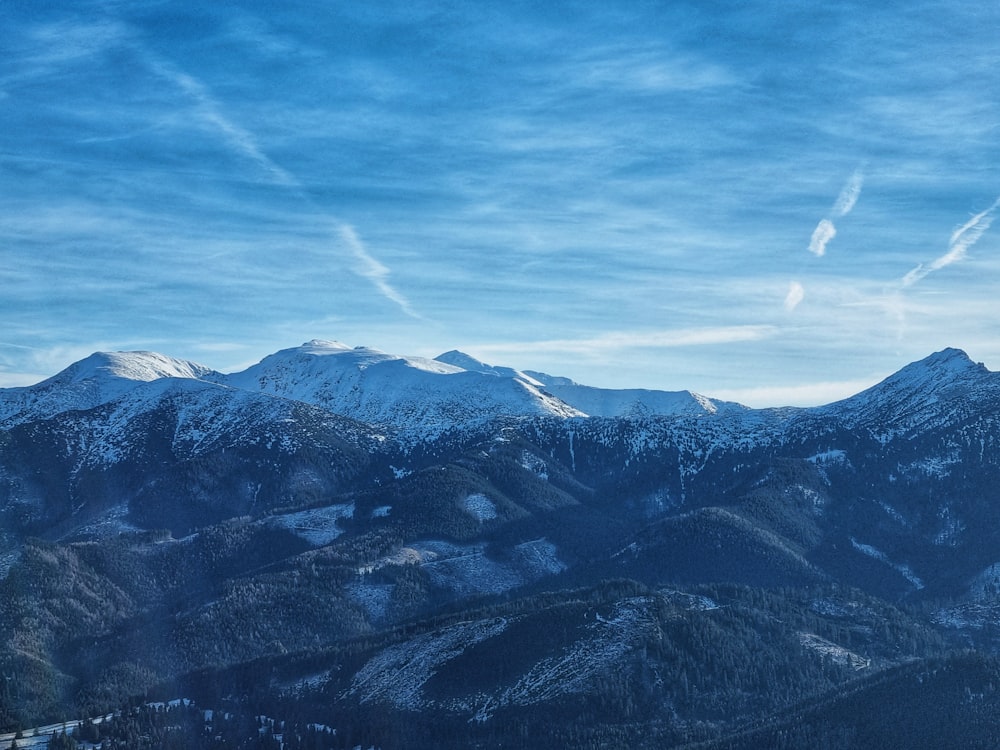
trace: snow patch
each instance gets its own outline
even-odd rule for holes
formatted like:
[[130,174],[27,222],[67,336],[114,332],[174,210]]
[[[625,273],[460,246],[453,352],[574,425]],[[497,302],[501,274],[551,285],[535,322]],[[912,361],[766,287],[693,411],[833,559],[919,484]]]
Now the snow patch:
[[817,465],[821,464],[828,465],[843,465],[848,463],[846,451],[839,449],[832,449],[819,453],[815,454],[807,458],[806,460]]
[[803,646],[829,659],[835,664],[851,668],[858,672],[870,667],[871,660],[812,633],[804,632],[798,632],[800,642]]
[[403,710],[420,710],[431,703],[423,696],[423,686],[444,663],[458,656],[471,646],[502,633],[511,621],[505,616],[481,621],[458,623],[434,632],[426,633],[387,648],[371,658],[355,676],[345,696],[357,696],[361,702],[386,701]]
[[997,601],[1000,597],[1000,562],[995,562],[987,567],[977,575],[973,579],[970,583],[968,591],[969,595],[976,601]]
[[522,467],[531,472],[543,480],[548,480],[548,467],[545,461],[527,450],[522,451],[520,462]]
[[957,546],[961,533],[965,531],[966,527],[962,521],[954,515],[950,507],[946,505],[939,510],[938,516],[942,523],[942,526],[940,530],[931,541],[934,545],[954,547]]
[[364,609],[372,621],[377,621],[385,619],[395,586],[390,584],[370,584],[357,580],[349,583],[344,587],[349,598]]
[[463,499],[463,509],[468,513],[481,522],[496,519],[498,514],[496,504],[482,493],[474,493]]
[[[562,695],[584,692],[599,675],[616,669],[621,658],[656,628],[655,620],[650,613],[652,597],[637,597],[617,602],[608,617],[595,614],[595,622],[587,627],[588,635],[568,647],[562,654],[540,661],[518,680],[514,686],[505,692],[500,702],[527,705],[549,701]],[[475,718],[485,721],[487,715]]]
[[557,547],[546,539],[541,538],[515,545],[501,561],[486,556],[486,544],[460,545],[436,540],[417,542],[398,549],[393,553],[359,569],[359,573],[369,573],[389,565],[420,565],[435,586],[465,596],[502,593],[565,570],[567,566],[559,559]]
[[692,594],[674,589],[661,589],[658,593],[668,602],[682,609],[690,611],[710,611],[719,609],[720,605],[708,596]]
[[859,551],[890,566],[898,572],[912,584],[916,590],[920,590],[924,588],[924,584],[920,578],[916,575],[908,565],[904,564],[898,564],[891,561],[885,553],[870,545],[858,542],[855,538],[851,537],[850,540],[853,547]]
[[335,505],[274,516],[268,521],[275,527],[287,529],[314,546],[319,547],[329,544],[340,536],[343,532],[339,525],[339,521],[344,518],[353,518],[355,507],[353,503],[344,505]]
[[951,467],[959,462],[959,456],[940,456],[936,457],[929,457],[922,460],[911,463],[906,469],[910,473],[916,473],[925,477],[941,479],[948,477],[951,472]]

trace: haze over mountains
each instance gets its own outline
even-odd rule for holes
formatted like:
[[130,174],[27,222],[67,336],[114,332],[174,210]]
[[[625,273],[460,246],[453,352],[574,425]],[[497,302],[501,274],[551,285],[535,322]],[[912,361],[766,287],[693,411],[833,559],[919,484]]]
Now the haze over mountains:
[[[411,747],[517,746],[673,746],[691,742],[736,743],[748,725],[787,736],[788,716],[814,716],[829,736],[871,736],[872,727],[828,708],[889,683],[934,674],[919,698],[932,704],[970,675],[988,708],[1000,612],[1000,377],[953,348],[933,354],[849,399],[820,407],[757,410],[688,392],[596,389],[546,374],[488,365],[454,350],[431,361],[313,340],[232,375],[150,352],[96,353],[35,386],[0,390],[0,627],[6,636],[0,666],[11,679],[0,696],[0,723],[8,727],[103,710],[154,691],[272,715],[294,714],[338,729],[340,741]],[[972,733],[985,709],[974,708],[954,731]],[[818,735],[799,732],[796,747],[816,742]],[[975,647],[957,663],[954,649]]]

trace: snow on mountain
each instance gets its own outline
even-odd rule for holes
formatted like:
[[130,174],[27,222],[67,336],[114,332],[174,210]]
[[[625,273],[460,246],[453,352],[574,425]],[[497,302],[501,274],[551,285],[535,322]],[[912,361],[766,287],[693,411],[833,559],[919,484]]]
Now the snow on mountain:
[[219,374],[203,365],[146,351],[128,352],[99,352],[71,365],[53,377],[31,386],[16,388],[0,389],[0,423],[6,426],[35,419],[47,418],[66,411],[90,409],[120,398],[142,384],[166,378],[197,379],[210,378]]
[[980,414],[994,414],[999,406],[1000,375],[972,362],[963,351],[949,348],[909,365],[877,385],[850,398],[820,408],[801,410],[753,410],[735,403],[715,400],[693,392],[594,388],[542,373],[490,365],[454,349],[434,359],[396,356],[368,347],[352,347],[336,342],[315,340],[270,355],[244,371],[225,375],[195,363],[150,352],[95,353],[45,381],[29,387],[0,389],[0,424],[5,427],[116,402],[138,392],[124,413],[135,413],[138,403],[156,394],[148,386],[157,382],[198,384],[198,388],[215,388],[223,401],[239,393],[308,404],[339,416],[430,440],[448,430],[503,417],[622,417],[642,422],[664,416],[684,419],[668,429],[691,431],[696,454],[717,443],[770,441],[793,419],[835,419],[851,430],[860,426],[885,441],[898,434]]
[[575,384],[567,385],[546,385],[547,390],[562,400],[591,416],[614,417],[633,417],[663,415],[686,415],[693,416],[746,410],[743,406],[735,403],[715,400],[690,391],[679,391],[675,392],[640,389],[605,389]]
[[434,436],[454,426],[506,416],[582,416],[580,412],[565,404],[526,379],[494,376],[488,373],[467,370],[441,361],[412,357],[399,357],[366,347],[350,348],[340,343],[315,340],[301,346],[280,351],[242,372],[224,377],[219,381],[234,387],[306,402],[366,423]]
[[512,368],[486,364],[460,351],[452,350],[436,357],[436,361],[444,362],[469,371],[491,374],[502,377],[518,378],[543,387],[548,392],[567,404],[589,416],[608,417],[638,417],[660,415],[702,415],[746,410],[739,404],[712,399],[690,391],[673,392],[642,389],[606,389],[581,385],[568,378],[532,371],[519,371]]
[[442,362],[472,372],[478,372],[495,375],[501,377],[519,378],[535,385],[543,385],[543,383],[524,372],[509,367],[489,365],[474,358],[469,355],[457,350],[452,350],[435,357],[435,361]]
[[838,415],[850,426],[867,424],[877,431],[883,442],[902,432],[931,428],[936,424],[968,417],[984,411],[996,411],[1000,403],[997,396],[1000,391],[1000,373],[991,372],[982,364],[974,363],[964,351],[948,348],[908,365],[874,386],[848,398],[817,409],[817,413]]

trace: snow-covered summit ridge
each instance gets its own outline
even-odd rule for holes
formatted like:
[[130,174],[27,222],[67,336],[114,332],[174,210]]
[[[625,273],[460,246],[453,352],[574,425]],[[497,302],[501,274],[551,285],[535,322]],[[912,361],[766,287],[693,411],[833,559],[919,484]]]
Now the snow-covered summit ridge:
[[968,414],[983,408],[1000,408],[1000,373],[990,371],[981,363],[975,363],[961,349],[947,348],[923,359],[909,364],[872,387],[846,399],[821,407],[821,411],[838,413],[852,423],[862,420],[870,420],[889,428],[915,425],[914,419],[922,423],[939,415],[952,414],[957,410]]
[[517,377],[495,377],[495,373],[466,369],[441,361],[416,357],[401,357],[365,347],[349,348],[334,342],[312,341],[301,346],[283,350],[269,356],[242,372],[226,376],[219,381],[229,386],[313,404],[335,413],[368,423],[433,436],[455,425],[507,416],[585,416],[580,412],[540,389],[535,382]]
[[246,370],[226,376],[233,381],[258,376],[266,372],[282,369],[308,367],[318,372],[327,372],[338,370],[362,369],[387,362],[396,362],[407,367],[442,374],[458,372],[463,370],[437,361],[418,357],[407,357],[390,354],[374,348],[362,346],[351,347],[339,342],[314,339],[299,346],[281,350],[266,357]]
[[194,362],[174,358],[150,351],[132,351],[130,352],[97,352],[78,362],[71,365],[51,380],[61,379],[65,382],[75,382],[92,381],[106,382],[119,379],[148,382],[166,377],[201,379],[216,373],[209,368]]
[[604,389],[579,384],[568,378],[532,371],[519,371],[512,368],[488,365],[456,349],[436,357],[437,361],[446,362],[470,371],[487,373],[498,376],[518,378],[542,387],[549,393],[589,416],[606,417],[635,417],[661,415],[670,416],[693,416],[722,413],[730,411],[745,411],[747,407],[731,402],[720,401],[689,391],[662,391],[643,389]]
[[[224,374],[196,363],[151,352],[98,352],[70,366],[53,377],[29,387],[0,389],[0,425],[7,426],[72,410],[85,410],[120,400],[141,388],[147,396],[154,393],[144,386],[162,383],[234,390],[262,396],[302,402],[374,426],[431,438],[446,430],[503,417],[721,417],[739,420],[766,413],[734,403],[715,400],[694,392],[592,388],[561,377],[488,364],[455,349],[434,359],[396,356],[370,347],[352,347],[340,342],[315,339],[264,357],[260,362],[240,372]],[[958,349],[946,349],[907,366],[875,386],[848,399],[806,411],[840,420],[848,427],[863,424],[887,438],[913,427],[928,426],[951,417],[1000,410],[1000,373],[991,372]]]
[[32,386],[4,389],[0,389],[0,420],[15,422],[48,417],[68,410],[84,410],[117,400],[141,385],[168,378],[176,379],[214,381],[220,374],[200,364],[148,351],[130,351],[126,352],[97,352],[69,366],[54,376]]
[[457,350],[452,350],[435,357],[435,361],[449,364],[467,371],[494,375],[500,377],[518,378],[536,385],[543,385],[544,383],[524,372],[510,367],[489,365],[467,354]]

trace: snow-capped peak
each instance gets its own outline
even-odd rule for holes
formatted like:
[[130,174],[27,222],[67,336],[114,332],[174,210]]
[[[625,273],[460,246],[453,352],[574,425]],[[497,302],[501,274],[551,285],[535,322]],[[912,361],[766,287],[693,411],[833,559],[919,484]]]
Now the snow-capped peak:
[[980,408],[979,402],[984,397],[992,402],[996,388],[1000,383],[1000,373],[991,372],[982,363],[975,363],[961,349],[947,348],[906,366],[874,386],[844,400],[823,407],[823,411],[838,411],[851,422],[868,417],[891,433],[893,425],[909,424],[916,419],[922,423],[938,412],[968,411]]
[[298,351],[319,356],[331,354],[345,351],[349,351],[353,348],[338,341],[318,339],[312,339],[298,347],[283,351]]
[[22,388],[3,389],[0,399],[0,419],[20,421],[24,419],[47,417],[64,411],[89,409],[115,400],[145,383],[167,378],[195,380],[215,380],[219,374],[200,364],[147,351],[97,352],[73,364],[54,376],[35,385]]
[[130,352],[97,352],[74,364],[44,383],[57,380],[62,383],[76,383],[87,381],[115,380],[120,379],[147,382],[166,377],[193,378],[199,379],[214,372],[209,368],[193,362],[174,358],[150,351],[132,351]]
[[362,346],[352,347],[339,342],[314,339],[299,346],[281,350],[264,358],[257,364],[240,373],[235,373],[226,377],[232,385],[246,386],[249,378],[270,377],[277,372],[306,369],[319,378],[335,372],[362,369],[389,362],[397,362],[402,366],[442,374],[461,372],[461,368],[421,357],[406,357],[390,354],[374,348]]
[[230,386],[310,403],[339,414],[372,424],[432,435],[457,424],[504,416],[546,415],[581,416],[580,412],[538,389],[531,380],[515,377],[497,378],[495,373],[469,370],[443,361],[412,357],[401,357],[364,347],[351,348],[334,342],[312,341],[301,346],[276,352],[244,371],[225,377],[220,381]]
[[948,348],[906,366],[874,386],[842,402],[859,401],[868,401],[889,396],[895,400],[904,394],[926,401],[937,400],[945,395],[951,395],[980,383],[994,375],[982,364],[975,363],[960,349]]

